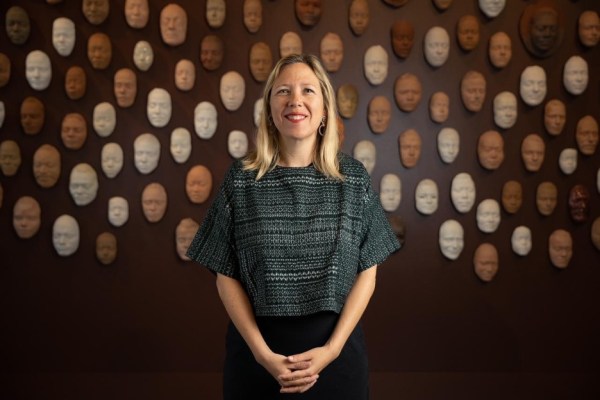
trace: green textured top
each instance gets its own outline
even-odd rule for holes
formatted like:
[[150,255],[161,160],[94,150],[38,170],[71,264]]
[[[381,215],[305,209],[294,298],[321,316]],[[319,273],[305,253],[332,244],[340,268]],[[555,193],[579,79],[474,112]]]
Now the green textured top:
[[340,312],[358,273],[383,261],[401,247],[390,227],[377,195],[372,189],[369,175],[360,162],[345,154],[340,154],[340,171],[345,177],[344,181],[337,181],[326,177],[312,166],[298,168],[276,167],[256,182],[256,171],[244,171],[240,161],[236,161],[229,169],[214,201],[187,252],[187,256],[216,272],[239,280],[246,290],[257,316],[300,316],[327,310]]

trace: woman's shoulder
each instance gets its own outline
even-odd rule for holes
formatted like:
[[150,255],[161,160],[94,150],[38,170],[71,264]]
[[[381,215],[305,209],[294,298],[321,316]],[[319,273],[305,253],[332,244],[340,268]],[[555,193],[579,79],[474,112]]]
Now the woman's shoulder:
[[338,154],[339,166],[340,172],[347,178],[359,179],[363,180],[365,179],[370,180],[368,173],[362,163],[346,153],[341,152]]

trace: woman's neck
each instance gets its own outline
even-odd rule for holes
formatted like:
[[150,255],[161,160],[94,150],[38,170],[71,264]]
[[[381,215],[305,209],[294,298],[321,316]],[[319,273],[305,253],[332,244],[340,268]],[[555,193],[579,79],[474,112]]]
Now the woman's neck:
[[310,165],[313,161],[316,142],[312,141],[303,140],[299,141],[281,141],[281,148],[279,154],[279,165],[287,167],[304,167]]

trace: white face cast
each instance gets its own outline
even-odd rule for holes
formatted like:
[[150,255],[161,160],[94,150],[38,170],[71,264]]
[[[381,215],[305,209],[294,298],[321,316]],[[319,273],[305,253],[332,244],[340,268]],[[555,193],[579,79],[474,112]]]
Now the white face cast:
[[567,175],[571,174],[576,170],[577,166],[577,149],[573,148],[566,148],[561,151],[559,158],[559,166],[562,172]]
[[247,155],[248,149],[248,140],[247,135],[242,131],[238,130],[234,130],[229,133],[228,138],[228,151],[230,155],[234,158],[238,159],[243,157]]
[[531,106],[535,106],[541,104],[545,97],[547,92],[546,73],[541,67],[533,65],[535,66],[529,66],[524,69],[521,75],[520,82],[520,96],[525,103]]
[[53,225],[52,238],[53,245],[58,255],[64,257],[69,256],[75,253],[79,247],[80,235],[78,222],[72,216],[64,214],[56,219]]
[[76,205],[83,206],[90,204],[96,197],[99,185],[97,175],[92,166],[86,163],[78,164],[71,170],[69,184],[69,191]]
[[470,211],[474,204],[476,196],[476,190],[474,181],[468,173],[459,173],[453,178],[451,186],[451,199],[454,206],[459,213],[466,213]]
[[115,128],[116,124],[116,112],[114,108],[111,103],[107,102],[103,102],[96,105],[93,111],[93,127],[96,133],[101,137],[107,137],[112,134]]
[[122,226],[128,221],[129,215],[129,210],[128,201],[122,197],[116,196],[110,198],[108,202],[108,219],[111,225],[118,227]]
[[494,18],[498,16],[503,10],[506,4],[506,0],[478,0],[480,10],[489,18]]
[[476,214],[477,226],[482,232],[489,233],[495,232],[498,227],[500,223],[500,208],[499,204],[496,200],[492,199],[485,199],[478,205]]
[[204,101],[197,105],[194,111],[194,125],[196,134],[202,139],[209,139],[215,134],[217,127],[217,111],[215,106],[211,102]]
[[456,260],[460,255],[464,247],[464,230],[459,222],[451,219],[452,220],[447,220],[440,226],[439,233],[439,244],[442,254],[447,258],[451,260]]
[[149,42],[141,40],[143,41],[138,41],[134,47],[133,56],[134,65],[141,71],[147,71],[152,66],[154,58],[154,54],[151,46]]
[[123,165],[123,151],[121,147],[118,143],[111,142],[104,145],[101,152],[101,166],[104,173],[108,178],[112,178],[116,177],[121,170]]
[[173,130],[171,134],[170,141],[170,151],[173,158],[176,162],[180,164],[186,162],[189,158],[192,149],[191,136],[190,132],[184,128],[180,127]]
[[448,164],[453,162],[456,158],[459,152],[460,146],[460,137],[458,132],[453,128],[442,128],[437,137],[437,142],[438,152],[442,161]]
[[160,142],[153,134],[145,133],[137,137],[134,142],[134,161],[136,169],[143,174],[150,174],[158,165],[160,154]]
[[226,5],[225,0],[207,0],[206,7],[206,18],[208,25],[212,28],[218,28],[222,26],[225,20],[226,16]]
[[5,116],[5,106],[3,101],[0,101],[0,128],[2,127],[4,122]]
[[376,45],[371,47],[365,52],[364,61],[364,65],[365,75],[369,83],[373,85],[378,85],[384,82],[388,73],[388,55],[385,49],[381,45]]
[[382,207],[385,211],[391,212],[395,211],[398,207],[401,201],[401,183],[400,179],[397,175],[392,173],[388,173],[383,176],[381,180],[380,187],[380,199]]
[[517,255],[524,256],[528,255],[531,250],[532,246],[532,236],[531,231],[528,227],[524,226],[519,226],[514,229],[511,238],[511,245],[512,249]]
[[499,127],[506,129],[511,128],[515,124],[517,117],[517,98],[512,92],[504,91],[495,96],[493,103],[494,121]]
[[75,43],[76,35],[74,22],[67,18],[61,17],[54,20],[52,34],[52,43],[58,54],[64,57],[68,56],[72,53]]
[[361,140],[355,145],[353,154],[354,158],[361,162],[363,164],[369,175],[371,175],[376,163],[376,148],[373,142],[369,140]]
[[416,208],[419,212],[425,215],[431,215],[437,210],[438,206],[439,193],[437,184],[433,180],[429,179],[422,179],[418,184],[415,190],[415,194]]
[[26,58],[25,73],[27,82],[28,82],[32,89],[39,91],[45,90],[49,86],[52,76],[52,71],[50,59],[47,54],[39,50],[34,50],[29,53]]
[[172,109],[171,96],[165,89],[159,88],[154,88],[149,92],[147,102],[147,117],[152,126],[157,127],[163,127],[167,125],[171,117]]
[[302,54],[302,49],[303,49],[301,37],[295,32],[290,31],[283,34],[280,40],[280,57],[283,58],[291,54]]
[[229,71],[222,76],[220,83],[220,98],[225,108],[230,111],[235,111],[242,105],[245,95],[245,82],[243,77],[237,71]]
[[447,60],[449,55],[450,45],[450,38],[448,32],[443,28],[438,26],[434,26],[427,31],[424,40],[424,51],[427,62],[434,67],[441,67]]
[[255,127],[258,127],[260,122],[260,117],[262,113],[264,107],[264,103],[262,98],[260,98],[255,101],[253,109],[253,120]]
[[175,73],[175,86],[180,90],[184,91],[188,91],[192,89],[195,83],[196,74],[194,65],[191,60],[186,59],[182,59],[176,64]]
[[563,72],[563,84],[568,92],[574,95],[581,95],[586,89],[589,81],[588,68],[588,64],[581,56],[571,56],[565,64]]

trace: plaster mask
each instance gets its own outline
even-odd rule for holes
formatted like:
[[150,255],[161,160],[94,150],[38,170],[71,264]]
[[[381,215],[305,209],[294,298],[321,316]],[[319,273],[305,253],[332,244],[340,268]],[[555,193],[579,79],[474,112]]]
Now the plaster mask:
[[109,265],[113,263],[116,258],[117,252],[117,242],[116,238],[112,233],[108,232],[103,232],[97,236],[96,241],[96,251],[95,249],[96,256],[100,263],[104,265]]
[[522,40],[527,50],[531,52],[534,56],[542,58],[552,55],[557,49],[561,43],[563,35],[563,28],[560,22],[560,17],[558,11],[550,4],[539,3],[533,4],[526,8],[521,18],[519,27]]
[[586,10],[581,13],[578,20],[578,36],[581,43],[586,47],[593,47],[597,45],[600,39],[600,18],[597,12],[592,10]]
[[191,135],[189,131],[185,128],[180,127],[173,130],[170,137],[170,151],[172,156],[175,161],[180,164],[184,163],[188,160],[192,150]]
[[106,177],[111,178],[111,179],[115,177],[119,174],[122,169],[123,165],[123,151],[121,147],[117,142],[111,142],[106,144],[102,147],[101,156],[101,167]]
[[409,21],[405,20],[396,20],[392,26],[390,31],[391,35],[392,48],[395,55],[401,59],[405,59],[409,56],[413,46],[415,33],[413,24]]
[[500,215],[500,208],[499,204],[496,200],[492,199],[486,199],[478,204],[476,215],[476,219],[479,230],[485,233],[492,233],[496,231],[500,223],[501,218]]
[[324,69],[329,72],[335,72],[339,70],[344,56],[344,50],[343,43],[340,36],[338,34],[329,32],[324,35],[320,43],[320,56]]
[[504,150],[504,141],[502,136],[496,131],[490,130],[481,134],[478,141],[477,153],[479,162],[484,169],[491,170],[499,169],[505,157]]
[[[264,106],[264,102],[262,98],[260,98],[255,101],[253,109],[253,120],[255,127],[258,127],[260,123],[260,119],[263,111]],[[339,101],[339,95],[338,97],[338,103]],[[338,106],[339,108],[339,103]]]
[[41,132],[45,121],[45,108],[43,103],[37,98],[32,96],[28,96],[22,101],[20,110],[21,124],[24,133],[30,135],[35,135]]
[[388,212],[392,212],[397,209],[401,201],[401,181],[398,175],[391,173],[387,173],[381,178],[380,187],[380,201],[383,209]]
[[216,107],[211,103],[207,101],[203,101],[196,106],[194,112],[194,125],[197,136],[202,139],[210,139],[215,134],[218,124]]
[[479,7],[482,12],[489,18],[494,18],[498,16],[504,9],[506,4],[506,0],[478,0]]
[[119,106],[123,108],[127,108],[133,105],[137,94],[137,79],[133,70],[126,68],[122,68],[115,73],[114,80],[114,92],[117,104]]
[[226,16],[226,5],[225,0],[207,0],[206,5],[206,11],[205,15],[209,27],[216,29],[221,27],[224,23]]
[[590,115],[586,115],[578,121],[576,129],[576,141],[579,151],[586,156],[590,156],[594,154],[598,145],[599,139],[599,131],[598,124],[595,118]]
[[229,71],[223,75],[220,81],[220,98],[225,108],[229,111],[236,111],[242,105],[245,95],[245,81],[241,74],[235,71]]
[[539,171],[543,163],[545,156],[545,143],[541,136],[537,134],[529,134],[524,139],[521,146],[521,153],[523,162],[527,171],[534,172]]
[[422,86],[417,76],[410,73],[404,73],[396,80],[394,90],[395,100],[398,107],[405,112],[411,112],[415,110],[421,101],[422,93]]
[[463,214],[469,212],[475,203],[476,193],[475,184],[470,174],[466,173],[458,173],[453,179],[451,185],[451,198],[453,205],[457,211]]
[[447,10],[452,4],[453,2],[453,0],[432,0],[433,3],[438,10],[443,11]]
[[25,73],[26,79],[32,89],[39,91],[45,90],[50,84],[52,77],[52,69],[50,59],[47,54],[39,50],[34,50],[27,54],[25,65]]
[[5,118],[5,106],[3,101],[0,101],[0,128],[2,128]]
[[439,195],[438,188],[437,184],[433,180],[429,179],[422,179],[417,185],[415,192],[415,197],[416,209],[422,214],[426,215],[430,215],[434,213],[438,208]]
[[490,37],[488,49],[488,55],[491,63],[494,67],[498,68],[502,68],[506,67],[509,63],[512,57],[512,42],[510,37],[504,32],[497,32]]
[[92,166],[86,163],[79,163],[71,170],[69,184],[69,191],[76,205],[83,206],[90,204],[96,197],[99,185],[96,172]]
[[459,46],[465,51],[469,51],[474,50],[477,46],[479,42],[480,36],[480,28],[478,19],[472,15],[465,15],[459,18],[457,26],[457,35]]
[[80,235],[79,225],[75,218],[67,214],[63,214],[56,219],[53,225],[52,234],[52,240],[53,246],[59,256],[66,257],[75,253],[79,247]]
[[93,127],[96,133],[101,137],[107,137],[111,135],[114,131],[116,124],[116,113],[115,109],[111,103],[107,102],[102,102],[97,104],[94,108],[93,113]]
[[143,133],[136,138],[134,142],[134,163],[137,170],[143,174],[148,174],[155,170],[158,165],[160,154],[160,143],[156,136],[150,133]]
[[400,134],[398,138],[400,154],[400,158],[402,165],[406,168],[411,168],[415,166],[418,162],[420,158],[421,152],[422,143],[421,138],[419,134],[416,130],[412,129],[408,129]]
[[81,98],[85,95],[87,84],[86,75],[84,70],[79,66],[71,66],[67,71],[65,75],[65,91],[68,98],[72,100],[77,100]]
[[428,30],[424,38],[424,52],[426,61],[433,67],[440,67],[447,61],[450,49],[450,38],[446,30],[439,26],[434,26]]
[[367,0],[352,0],[349,7],[348,21],[351,29],[355,36],[361,36],[365,32],[369,25],[370,19],[370,12],[368,2]]
[[124,197],[114,196],[109,199],[108,204],[108,220],[111,225],[117,227],[121,227],[128,221],[129,217],[129,208],[128,201]]
[[429,105],[429,113],[431,120],[437,123],[441,123],[445,122],[448,118],[449,114],[449,110],[450,100],[448,96],[445,92],[438,91],[433,93],[430,98]]
[[483,243],[478,246],[474,253],[473,262],[475,273],[480,280],[487,283],[492,281],[497,273],[499,266],[498,253],[495,247],[489,243]]
[[251,33],[255,33],[259,30],[262,25],[263,16],[262,15],[262,4],[261,0],[244,0],[243,9],[243,20],[245,28]]
[[439,155],[441,159],[444,163],[449,164],[453,162],[456,158],[459,152],[460,148],[460,138],[459,134],[457,130],[453,128],[446,127],[441,129],[437,136],[437,146]]
[[464,247],[464,231],[462,226],[457,220],[449,219],[442,223],[439,229],[439,243],[440,249],[443,255],[450,260],[456,260],[460,255]]
[[74,150],[78,150],[82,148],[87,138],[87,125],[83,115],[76,113],[67,113],[62,121],[61,130],[61,138],[62,142],[67,149]]
[[179,223],[176,228],[175,233],[175,240],[176,250],[177,254],[181,260],[188,261],[191,259],[186,256],[186,253],[195,235],[199,228],[199,224],[190,218],[183,218]]
[[504,129],[508,129],[514,126],[516,122],[518,113],[517,102],[516,96],[512,92],[504,91],[496,95],[493,102],[494,121],[497,126]]
[[110,8],[109,0],[82,0],[82,11],[87,21],[93,25],[98,25],[105,21],[109,14]]
[[9,80],[10,80],[11,66],[10,59],[4,53],[0,53],[0,88],[5,87]]
[[573,95],[581,95],[586,89],[589,81],[588,68],[588,63],[581,56],[571,56],[564,65],[563,76],[563,84],[568,92]]
[[36,183],[43,188],[51,188],[56,184],[60,176],[61,168],[61,160],[59,151],[54,146],[47,144],[42,144],[35,152],[33,158],[33,173]]
[[110,39],[105,33],[96,32],[89,37],[87,50],[88,58],[93,68],[99,70],[103,70],[109,67],[112,57],[112,47]]
[[152,65],[154,60],[154,53],[152,48],[149,42],[141,40],[135,44],[133,52],[133,61],[135,66],[141,71],[148,71]]
[[196,74],[194,65],[191,60],[186,59],[182,59],[176,64],[174,77],[175,83],[176,88],[182,91],[190,91],[193,87],[195,83]]
[[361,140],[354,145],[353,156],[354,158],[362,163],[369,175],[371,175],[376,163],[376,147],[372,141],[368,140]]
[[147,185],[144,189],[141,197],[143,214],[148,222],[153,223],[159,222],[163,217],[166,211],[168,199],[167,198],[167,193],[163,186],[159,183],[154,182]]
[[13,210],[13,227],[18,237],[22,239],[28,239],[36,235],[39,230],[41,223],[41,209],[39,204],[36,199],[30,196],[23,196],[16,201]]
[[403,246],[405,242],[406,226],[403,219],[400,216],[392,214],[387,214],[386,216],[391,228],[399,242],[400,246]]
[[312,27],[316,25],[319,21],[321,17],[322,11],[322,0],[294,0],[295,14],[297,18],[301,24],[307,27]]
[[548,181],[546,181],[539,184],[536,191],[536,206],[540,214],[544,216],[548,216],[552,214],[556,208],[557,202],[557,188],[555,184]]
[[375,96],[370,101],[368,105],[368,110],[367,110],[369,126],[372,132],[377,134],[385,132],[389,126],[391,118],[391,104],[385,96]]
[[484,76],[479,72],[471,70],[464,75],[461,81],[461,98],[466,109],[472,112],[477,112],[482,109],[486,95],[486,81]]
[[584,185],[580,184],[575,184],[571,189],[569,193],[568,202],[569,209],[571,218],[575,222],[580,223],[585,222],[589,219],[590,211],[590,194],[588,190]]
[[75,25],[73,21],[64,17],[54,19],[52,33],[52,44],[59,55],[66,57],[72,53],[75,43],[76,38]]
[[194,165],[188,172],[186,176],[186,184],[185,188],[188,199],[195,204],[203,204],[208,198],[212,188],[212,175],[209,169],[202,165]]
[[147,25],[149,18],[149,9],[148,0],[125,0],[124,12],[127,24],[132,28],[137,29],[143,28]]
[[171,96],[167,90],[160,88],[154,88],[149,92],[147,100],[147,116],[150,123],[153,127],[161,128],[167,125],[171,119],[172,109]]
[[336,97],[338,110],[340,115],[344,118],[348,119],[352,118],[355,114],[357,109],[359,98],[359,94],[357,89],[354,85],[350,84],[343,84],[338,88]]
[[532,235],[531,230],[527,227],[522,225],[516,227],[513,231],[511,238],[511,245],[513,252],[520,256],[525,256],[529,254],[532,248]]
[[30,20],[28,14],[22,7],[16,6],[12,6],[6,11],[5,24],[7,36],[11,43],[17,45],[21,45],[26,42],[30,34]]
[[527,105],[536,106],[542,103],[547,93],[546,73],[540,66],[534,65],[525,68],[522,73],[520,79],[520,95],[522,99]]
[[544,111],[544,125],[546,130],[550,135],[555,136],[559,135],[562,132],[566,122],[566,109],[565,104],[561,101],[557,99],[552,99],[545,104]]
[[247,136],[243,131],[237,130],[232,130],[228,136],[227,148],[229,153],[232,157],[237,159],[242,158],[246,156],[248,151],[248,140]]
[[249,57],[249,64],[251,73],[254,79],[258,82],[265,82],[267,79],[272,68],[273,64],[272,54],[269,46],[264,42],[258,42],[253,44],[250,50]]
[[558,159],[559,166],[562,172],[567,175],[571,175],[575,171],[577,167],[577,149],[573,148],[566,148],[561,151],[559,157],[559,161]]
[[22,161],[20,148],[17,142],[13,140],[5,140],[0,143],[0,169],[5,176],[13,176],[17,173]]
[[203,68],[209,71],[213,71],[217,69],[221,66],[223,60],[224,52],[224,43],[218,36],[214,35],[207,35],[201,40],[200,57],[201,64]]
[[514,214],[518,212],[521,207],[522,203],[523,194],[522,185],[517,181],[513,180],[509,180],[503,185],[502,194],[502,205],[505,211],[510,214]]
[[591,239],[593,244],[596,249],[600,251],[600,217],[599,217],[594,220],[594,221],[591,228]]
[[280,39],[279,45],[280,57],[283,58],[289,55],[294,54],[302,54],[303,50],[303,46],[301,37],[297,33],[292,31],[288,31],[283,34]]
[[160,14],[160,27],[161,37],[164,43],[170,46],[179,46],[185,42],[187,34],[187,13],[182,7],[174,3],[170,3],[163,8]]
[[568,267],[570,261],[573,253],[573,244],[571,234],[567,231],[563,229],[557,229],[549,236],[548,245],[548,249],[550,260],[553,266],[562,269]]
[[373,85],[381,85],[385,80],[388,73],[388,55],[386,50],[381,45],[376,45],[369,47],[365,53],[364,60],[364,69],[366,78],[369,83]]

